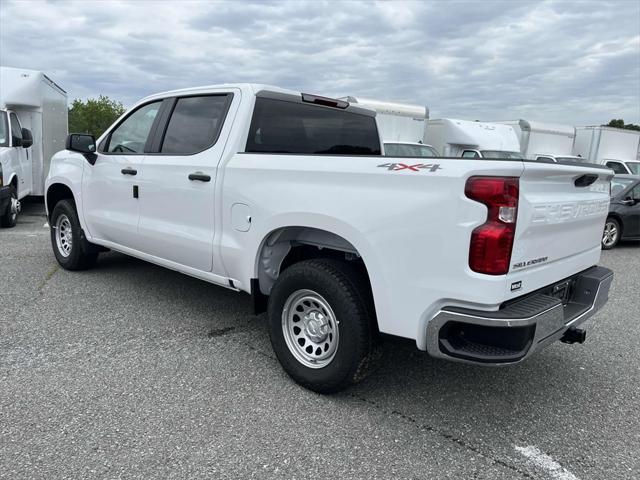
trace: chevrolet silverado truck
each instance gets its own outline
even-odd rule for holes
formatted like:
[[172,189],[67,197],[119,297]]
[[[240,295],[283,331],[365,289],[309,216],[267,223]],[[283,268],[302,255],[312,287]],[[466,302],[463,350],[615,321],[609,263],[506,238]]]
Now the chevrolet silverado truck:
[[602,232],[608,211],[611,170],[595,166],[548,164],[517,159],[412,158],[383,156],[374,112],[343,101],[261,85],[241,84],[186,89],[149,96],[137,103],[96,141],[91,135],[70,134],[65,149],[54,156],[46,185],[46,201],[53,252],[60,265],[69,271],[92,267],[101,251],[115,250],[233,290],[250,293],[255,313],[266,311],[271,344],[284,370],[304,387],[323,393],[339,391],[364,378],[377,358],[378,341],[386,334],[415,340],[417,347],[438,358],[483,365],[504,365],[520,362],[554,341],[583,342],[585,331],[577,327],[606,304],[613,272],[598,265]]

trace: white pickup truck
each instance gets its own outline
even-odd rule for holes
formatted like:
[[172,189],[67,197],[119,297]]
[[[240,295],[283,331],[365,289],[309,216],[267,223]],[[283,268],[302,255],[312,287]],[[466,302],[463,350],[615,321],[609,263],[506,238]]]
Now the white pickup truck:
[[613,272],[598,266],[603,225],[609,209],[610,169],[513,160],[477,160],[434,158],[395,158],[383,156],[373,111],[331,99],[259,85],[224,85],[174,91],[150,96],[136,104],[96,141],[89,135],[70,134],[66,150],[55,154],[46,184],[46,200],[53,251],[61,266],[72,271],[93,266],[100,251],[110,248],[230,289],[250,293],[255,312],[267,311],[271,343],[286,373],[305,387],[321,392],[338,391],[365,377],[383,333],[408,338],[434,357],[478,364],[509,364],[519,362],[553,341],[583,342],[585,332],[577,327],[606,303]]

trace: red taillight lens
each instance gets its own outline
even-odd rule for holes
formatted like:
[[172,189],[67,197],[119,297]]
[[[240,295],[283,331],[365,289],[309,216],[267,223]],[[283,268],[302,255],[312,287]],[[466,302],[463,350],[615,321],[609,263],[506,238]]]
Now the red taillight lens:
[[516,225],[519,190],[519,181],[517,177],[487,177],[477,176],[468,178],[465,188],[466,196],[487,206],[488,210],[487,220],[484,224],[476,228],[472,233],[469,256],[469,266],[475,272],[493,275],[502,275],[508,273],[510,263]]

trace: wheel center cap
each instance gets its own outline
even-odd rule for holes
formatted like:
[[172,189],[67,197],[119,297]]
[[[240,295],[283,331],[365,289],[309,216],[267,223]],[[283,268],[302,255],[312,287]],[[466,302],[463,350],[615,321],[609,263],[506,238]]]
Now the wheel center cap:
[[305,329],[305,333],[308,338],[314,342],[317,343],[323,342],[327,337],[329,332],[329,324],[325,316],[319,312],[313,311],[304,317]]

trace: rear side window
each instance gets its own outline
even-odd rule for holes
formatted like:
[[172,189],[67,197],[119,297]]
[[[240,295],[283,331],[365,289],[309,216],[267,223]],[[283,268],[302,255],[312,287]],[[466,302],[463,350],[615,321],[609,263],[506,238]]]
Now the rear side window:
[[610,168],[617,174],[626,174],[628,173],[626,169],[622,163],[616,162],[608,162],[607,161],[606,166]]
[[230,94],[187,97],[178,99],[170,118],[160,152],[167,154],[181,154],[185,155],[197,153],[211,146],[216,142],[227,111],[231,98]]
[[246,152],[316,154],[381,155],[381,150],[375,117],[354,113],[345,110],[265,98],[257,98],[246,146]]

